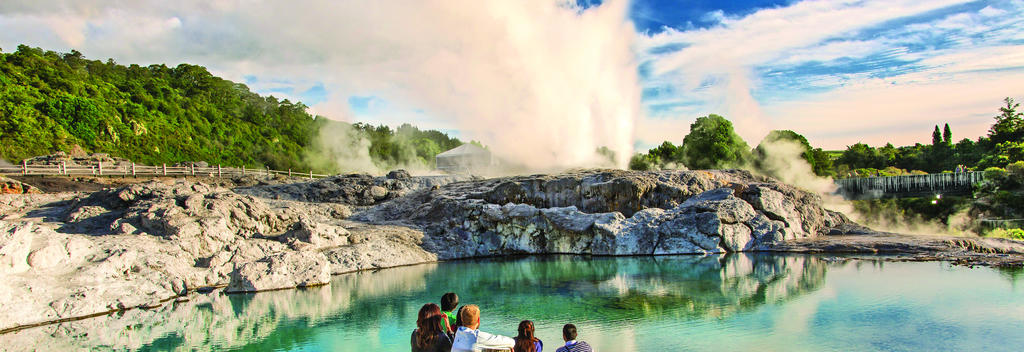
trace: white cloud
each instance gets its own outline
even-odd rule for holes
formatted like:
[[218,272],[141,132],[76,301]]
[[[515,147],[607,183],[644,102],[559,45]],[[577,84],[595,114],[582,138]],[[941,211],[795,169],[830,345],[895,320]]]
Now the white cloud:
[[[683,31],[671,30],[640,38],[641,49],[676,44],[686,48],[667,54],[644,54],[641,60],[651,64],[658,86],[673,81],[680,94],[703,101],[702,106],[690,108],[700,113],[679,116],[678,128],[685,128],[695,116],[721,112],[733,121],[740,135],[754,144],[771,128],[784,128],[806,133],[816,143],[836,149],[857,142],[852,131],[873,134],[872,140],[911,143],[921,140],[913,133],[928,135],[931,125],[948,120],[963,128],[959,133],[982,134],[990,119],[972,120],[980,113],[991,111],[1004,96],[1020,93],[1020,68],[1024,66],[1024,48],[1004,43],[1021,38],[1023,9],[1017,4],[1000,3],[999,8],[990,6],[975,12],[961,12],[905,26],[895,25],[899,21],[969,1],[870,1],[827,0],[798,2],[787,7],[765,9],[744,17],[724,18],[718,27]],[[790,87],[830,89],[823,93],[769,91],[763,81],[786,82],[788,77],[758,75],[767,67],[799,76],[788,78]],[[801,72],[801,66],[809,63],[847,73]],[[841,65],[860,65],[852,71]],[[898,59],[905,67],[891,66]],[[994,70],[1005,71],[999,74],[985,73]],[[717,82],[707,88],[706,82]]]

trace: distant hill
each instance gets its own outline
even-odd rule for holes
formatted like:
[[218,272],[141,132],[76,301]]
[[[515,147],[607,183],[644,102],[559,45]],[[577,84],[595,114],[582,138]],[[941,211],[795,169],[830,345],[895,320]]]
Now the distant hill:
[[373,162],[383,168],[408,162],[405,158],[417,158],[416,162],[429,165],[436,154],[463,142],[437,131],[425,131],[406,125],[399,128],[400,136],[386,126],[352,125],[310,115],[302,103],[261,96],[250,91],[247,86],[214,76],[202,66],[183,64],[173,67],[162,65],[119,65],[109,58],[106,62],[85,59],[80,52],[60,53],[20,45],[16,52],[0,54],[0,157],[13,161],[57,151],[70,151],[77,145],[88,152],[102,152],[148,164],[206,161],[213,164],[304,170],[311,168],[326,172],[345,171],[344,165],[323,162],[324,158],[310,157],[310,150],[315,150],[320,130],[327,125],[340,125],[371,144],[368,149]]

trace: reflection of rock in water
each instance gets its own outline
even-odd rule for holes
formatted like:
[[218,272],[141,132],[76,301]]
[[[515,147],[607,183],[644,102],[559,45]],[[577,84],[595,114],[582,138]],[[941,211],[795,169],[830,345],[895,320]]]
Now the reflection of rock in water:
[[152,310],[133,310],[96,318],[24,330],[0,336],[0,346],[23,346],[27,349],[65,350],[96,349],[221,350],[256,344],[260,350],[290,349],[315,339],[321,326],[340,333],[373,334],[386,322],[413,322],[421,302],[407,297],[457,290],[464,304],[478,303],[489,316],[558,320],[582,318],[593,321],[664,320],[710,316],[721,317],[799,296],[820,286],[825,278],[826,262],[811,256],[784,256],[761,254],[739,254],[726,256],[614,257],[555,256],[493,261],[471,261],[413,266],[336,276],[330,286],[242,295],[203,294],[188,301]]
[[[617,276],[599,284],[599,288],[620,293],[603,303],[614,314],[636,315],[643,318],[650,318],[664,315],[697,317],[706,316],[726,316],[739,311],[753,309],[762,305],[788,300],[815,289],[824,283],[826,264],[817,258],[801,256],[783,256],[752,254],[738,254],[722,257],[718,256],[654,258],[650,261],[635,261],[639,265],[648,266],[637,270],[625,270]],[[644,273],[640,275],[632,275],[628,273]]]
[[[378,298],[422,290],[430,273],[436,269],[436,264],[421,265],[388,269],[383,273],[361,272],[335,277],[331,285],[307,289],[276,291],[244,295],[223,295],[218,292],[207,295],[199,295],[191,300],[150,310],[131,310],[100,317],[46,326],[0,335],[0,347],[22,346],[26,350],[63,350],[96,349],[131,350],[153,348],[160,350],[220,350],[270,340],[284,348],[307,339],[314,331],[305,327],[322,325],[343,314],[350,315],[354,301]],[[364,318],[383,313],[378,310],[374,312],[357,312]]]

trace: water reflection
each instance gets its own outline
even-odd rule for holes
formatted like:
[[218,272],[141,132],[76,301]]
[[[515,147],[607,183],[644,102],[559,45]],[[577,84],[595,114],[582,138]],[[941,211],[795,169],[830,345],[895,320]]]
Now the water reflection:
[[217,293],[197,296],[190,301],[175,303],[153,310],[132,310],[101,317],[46,326],[0,335],[0,344],[18,349],[67,350],[224,350],[260,342],[269,343],[266,348],[286,348],[301,344],[315,333],[312,327],[326,325],[345,312],[359,314],[365,319],[373,319],[388,310],[412,309],[401,305],[382,306],[377,309],[364,309],[357,302],[397,294],[423,290],[429,275],[438,267],[437,263],[388,269],[385,273],[362,272],[334,277],[332,285],[308,289],[284,290],[244,295],[225,295]]
[[98,318],[41,327],[0,335],[2,346],[30,349],[71,350],[85,349],[136,350],[285,350],[311,345],[340,350],[394,349],[408,344],[408,332],[414,324],[416,310],[425,302],[436,301],[444,291],[458,291],[462,304],[475,303],[485,309],[484,326],[499,333],[514,334],[515,324],[525,317],[539,322],[538,329],[557,331],[562,322],[571,321],[617,327],[615,336],[594,336],[593,339],[616,338],[621,343],[634,343],[634,324],[664,321],[675,322],[711,317],[723,318],[794,298],[822,286],[829,263],[812,256],[787,256],[756,254],[742,254],[726,256],[690,256],[603,258],[561,256],[492,261],[467,261],[413,266],[336,276],[330,286],[301,290],[286,290],[245,295],[204,295],[155,310],[135,310]]

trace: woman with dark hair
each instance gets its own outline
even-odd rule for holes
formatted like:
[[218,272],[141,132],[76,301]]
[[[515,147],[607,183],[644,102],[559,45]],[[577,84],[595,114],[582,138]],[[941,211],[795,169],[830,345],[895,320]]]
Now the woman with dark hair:
[[514,339],[515,341],[514,352],[542,352],[543,346],[542,341],[534,336],[535,327],[532,321],[524,320],[518,325],[518,335]]
[[411,352],[445,352],[450,351],[452,343],[451,338],[445,331],[444,320],[444,315],[441,311],[439,306],[433,303],[427,303],[420,309],[417,320],[417,329],[413,331],[411,338]]

